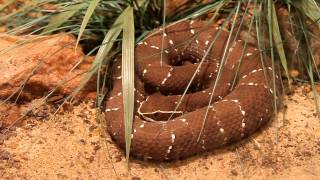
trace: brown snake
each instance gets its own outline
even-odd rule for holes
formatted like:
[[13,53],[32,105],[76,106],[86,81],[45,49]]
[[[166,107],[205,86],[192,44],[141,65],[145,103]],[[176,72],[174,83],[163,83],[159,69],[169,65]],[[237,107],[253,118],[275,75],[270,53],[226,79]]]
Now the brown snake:
[[[205,22],[185,21],[165,28],[165,33],[161,30],[156,30],[135,48],[135,107],[133,125],[131,153],[136,157],[161,161],[166,160],[172,160],[186,157],[216,148],[239,140],[250,135],[270,120],[273,114],[273,89],[268,85],[271,81],[272,66],[268,58],[261,62],[259,50],[252,46],[247,46],[244,51],[244,43],[240,40],[231,41],[230,45],[225,47],[230,33],[217,27],[207,26]],[[113,89],[110,93],[110,97],[106,103],[106,113],[107,129],[112,138],[120,147],[125,148],[121,71],[121,60],[116,60],[113,75]],[[213,45],[206,58],[200,62],[212,42]],[[190,82],[190,86],[186,95],[180,100],[182,94]],[[163,55],[161,63],[161,45],[163,39]]]

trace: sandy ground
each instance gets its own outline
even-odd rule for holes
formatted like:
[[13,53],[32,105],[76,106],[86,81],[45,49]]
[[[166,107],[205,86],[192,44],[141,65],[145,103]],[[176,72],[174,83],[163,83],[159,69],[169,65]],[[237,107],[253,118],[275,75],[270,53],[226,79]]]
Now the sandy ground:
[[131,159],[131,175],[126,175],[126,162],[122,151],[117,148],[108,135],[104,136],[96,122],[95,115],[95,110],[90,103],[84,103],[74,107],[72,111],[61,113],[51,120],[39,120],[35,117],[28,117],[21,126],[12,130],[8,133],[0,135],[0,179],[132,179],[136,180],[143,179],[307,179],[320,179],[320,120],[315,116],[314,103],[310,97],[311,93],[305,93],[301,87],[296,89],[294,95],[285,98],[287,107],[284,113],[279,113],[279,120],[274,120],[250,138],[233,145],[181,161],[168,163],[147,162]]

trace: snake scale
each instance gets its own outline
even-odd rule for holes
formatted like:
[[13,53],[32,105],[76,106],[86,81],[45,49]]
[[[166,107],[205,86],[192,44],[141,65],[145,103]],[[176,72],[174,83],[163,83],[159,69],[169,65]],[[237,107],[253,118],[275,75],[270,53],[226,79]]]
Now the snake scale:
[[[273,112],[273,90],[270,85],[272,73],[272,67],[269,59],[261,60],[259,51],[256,47],[247,45],[246,49],[242,40],[235,40],[226,47],[229,36],[229,32],[213,25],[208,25],[203,21],[184,21],[165,27],[164,31],[160,28],[156,30],[142,42],[138,43],[135,49],[135,102],[132,138],[131,153],[138,158],[149,159],[157,161],[175,160],[187,157],[235,142],[252,134],[272,118]],[[108,131],[112,138],[121,148],[125,148],[121,71],[121,59],[117,59],[114,65],[112,77],[113,81],[113,88],[107,101],[105,113]],[[185,96],[180,95],[189,87]],[[209,53],[203,58],[210,45]]]

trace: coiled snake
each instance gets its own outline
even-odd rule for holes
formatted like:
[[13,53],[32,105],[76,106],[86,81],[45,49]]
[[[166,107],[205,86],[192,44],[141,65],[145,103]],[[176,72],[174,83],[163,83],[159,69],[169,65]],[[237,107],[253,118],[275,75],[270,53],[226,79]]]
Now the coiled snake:
[[[133,125],[131,153],[137,157],[162,161],[183,158],[231,143],[250,135],[268,121],[273,116],[273,90],[270,86],[272,67],[268,59],[261,61],[260,54],[256,47],[248,46],[244,49],[244,43],[240,40],[232,41],[225,52],[225,48],[229,36],[228,32],[200,21],[184,21],[165,28],[165,33],[160,29],[156,30],[135,48],[135,111]],[[106,111],[107,129],[112,138],[121,148],[125,147],[121,76],[121,60],[116,60],[113,75],[113,89],[110,93],[110,97],[106,103]],[[213,45],[207,56],[201,61],[212,42]],[[180,96],[189,84],[189,88],[185,96]],[[163,46],[162,62],[161,60],[161,46]]]

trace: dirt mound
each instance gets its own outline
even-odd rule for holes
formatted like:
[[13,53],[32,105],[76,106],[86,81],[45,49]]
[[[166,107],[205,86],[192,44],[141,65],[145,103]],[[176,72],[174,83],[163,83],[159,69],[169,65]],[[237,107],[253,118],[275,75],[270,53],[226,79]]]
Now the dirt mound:
[[75,107],[73,111],[58,115],[52,120],[38,121],[35,117],[29,117],[21,128],[0,137],[0,177],[5,179],[20,178],[33,179],[31,178],[72,179],[114,179],[118,177],[122,179],[204,179],[208,178],[227,179],[316,179],[320,179],[320,128],[319,119],[315,116],[314,103],[310,98],[310,94],[306,94],[300,86],[292,96],[286,98],[287,109],[284,113],[280,112],[278,120],[274,120],[266,127],[249,139],[228,147],[181,161],[169,163],[157,163],[132,160],[131,165],[132,169],[130,177],[126,177],[126,164],[123,154],[108,137],[104,137],[95,119],[95,110],[91,102]]

